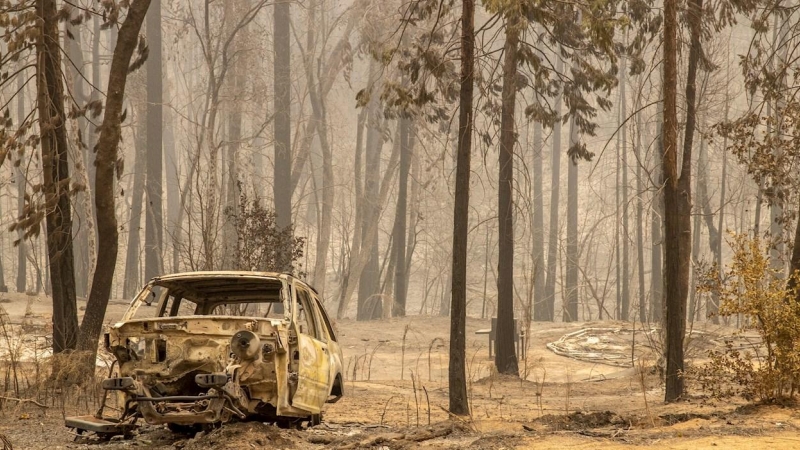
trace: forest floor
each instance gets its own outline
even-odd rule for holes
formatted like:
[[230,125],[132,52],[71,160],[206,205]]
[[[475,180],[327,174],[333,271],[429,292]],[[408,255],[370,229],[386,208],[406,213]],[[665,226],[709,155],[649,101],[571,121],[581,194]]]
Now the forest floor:
[[[341,320],[336,323],[347,369],[345,398],[326,407],[323,424],[307,429],[283,429],[263,423],[232,423],[212,431],[191,436],[173,434],[163,427],[141,427],[132,439],[101,442],[77,437],[63,426],[64,415],[93,413],[97,408],[96,391],[69,395],[57,389],[43,388],[30,395],[38,375],[40,348],[16,353],[20,370],[20,393],[15,395],[9,369],[9,352],[0,348],[0,384],[7,386],[0,396],[0,431],[16,449],[87,449],[108,450],[142,448],[165,449],[343,449],[350,448],[405,449],[561,449],[568,447],[595,449],[629,449],[649,447],[680,449],[725,448],[750,450],[756,448],[785,449],[800,448],[800,410],[793,406],[751,405],[740,398],[723,402],[697,395],[675,404],[663,403],[663,386],[656,365],[657,333],[631,333],[632,324],[612,322],[533,324],[529,333],[526,358],[520,361],[521,378],[493,374],[487,336],[475,332],[490,327],[489,320],[469,319],[467,325],[467,378],[472,415],[464,418],[447,417],[447,317],[411,317],[384,321],[360,322]],[[49,303],[47,299],[3,294],[0,304],[8,313],[0,326],[0,341],[36,343],[44,339]],[[720,345],[720,340],[712,338],[732,334],[733,328],[701,328],[689,348],[690,362],[699,362],[707,349]],[[585,343],[582,360],[555,354],[545,345],[587,327],[592,335],[580,334],[565,346],[577,351]],[[634,363],[616,357],[597,362],[599,355],[631,354],[630,342],[635,337]],[[126,302],[113,302],[109,315],[112,320],[124,311]],[[39,403],[11,401],[16,395]]]

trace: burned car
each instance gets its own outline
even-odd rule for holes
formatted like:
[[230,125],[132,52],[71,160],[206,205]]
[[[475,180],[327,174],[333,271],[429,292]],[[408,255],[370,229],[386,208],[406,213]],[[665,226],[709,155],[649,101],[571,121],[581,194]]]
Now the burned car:
[[94,416],[67,419],[67,425],[80,431],[93,431],[99,434],[124,434],[127,426],[142,417],[148,424],[168,424],[172,430],[245,419],[319,422],[324,403],[339,400],[344,390],[342,356],[335,332],[315,290],[299,279],[287,274],[251,272],[194,272],[158,277],[149,282],[135,298],[119,323],[114,324],[104,336],[104,346],[116,359],[115,374],[103,382],[103,388],[118,398],[120,417],[108,418],[100,412]]

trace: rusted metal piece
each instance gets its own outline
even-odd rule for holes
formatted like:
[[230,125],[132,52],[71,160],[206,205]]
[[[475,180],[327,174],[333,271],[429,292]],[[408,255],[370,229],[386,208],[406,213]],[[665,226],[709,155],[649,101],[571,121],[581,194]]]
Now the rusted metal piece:
[[342,362],[341,351],[329,319],[315,291],[301,280],[286,274],[251,272],[194,272],[154,278],[134,299],[120,322],[113,325],[104,337],[105,346],[117,358],[118,368],[115,378],[104,384],[118,393],[119,408],[124,414],[142,418],[150,424],[178,424],[182,425],[224,423],[234,417],[269,420],[281,417],[311,419],[319,418],[324,402],[338,400],[343,393]]

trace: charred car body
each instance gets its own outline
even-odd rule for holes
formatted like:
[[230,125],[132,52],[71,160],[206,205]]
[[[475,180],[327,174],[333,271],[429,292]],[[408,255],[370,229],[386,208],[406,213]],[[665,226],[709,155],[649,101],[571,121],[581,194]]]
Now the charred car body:
[[164,276],[152,280],[131,303],[123,318],[104,335],[104,345],[116,358],[116,374],[102,383],[105,390],[116,393],[122,417],[111,419],[102,417],[102,411],[95,416],[68,419],[67,427],[109,434],[140,417],[150,424],[168,424],[173,430],[183,426],[224,423],[232,419],[256,418],[260,420],[293,419],[319,421],[324,403],[338,400],[343,394],[342,357],[333,327],[315,291],[299,279],[287,274],[245,272],[196,272]]

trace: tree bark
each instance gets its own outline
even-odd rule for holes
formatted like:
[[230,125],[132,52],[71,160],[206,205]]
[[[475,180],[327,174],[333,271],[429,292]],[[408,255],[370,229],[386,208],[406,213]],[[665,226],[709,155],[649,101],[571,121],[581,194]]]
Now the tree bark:
[[636,143],[635,147],[636,167],[636,193],[637,198],[636,211],[636,237],[638,276],[638,301],[639,319],[642,324],[647,323],[647,306],[645,296],[644,235],[643,229],[644,225],[643,219],[644,213],[644,185],[642,177],[641,138],[642,133],[641,112],[636,112]]
[[533,289],[533,320],[538,321],[544,321],[548,319],[545,297],[545,277],[543,199],[543,173],[542,154],[543,150],[542,127],[541,122],[535,122],[533,134],[533,220],[532,228],[533,232],[532,239],[534,284]]
[[654,154],[653,172],[656,185],[651,201],[651,284],[650,288],[651,294],[651,303],[650,320],[655,323],[660,323],[663,317],[664,301],[664,294],[663,283],[664,279],[662,259],[664,251],[662,227],[664,223],[664,203],[663,190],[664,186],[663,167],[664,142],[663,137],[663,102],[658,104],[657,148]]
[[175,125],[172,114],[167,110],[164,116],[164,153],[166,168],[167,208],[168,234],[172,240],[173,254],[171,269],[172,272],[179,272],[179,267],[177,263],[175,244],[178,235],[181,229],[178,219],[180,207],[180,179],[178,159],[175,149],[175,141],[173,129]]
[[[566,303],[563,309],[562,319],[565,323],[579,320],[578,313],[578,232],[577,228],[578,216],[578,168],[576,159],[569,159],[568,164],[567,227],[566,260]],[[578,129],[573,116],[570,121],[570,148],[578,144]]]
[[354,262],[361,249],[361,226],[363,210],[362,201],[363,194],[362,171],[362,160],[364,131],[367,114],[367,108],[363,108],[358,115],[356,135],[356,144],[354,158],[354,182],[355,212],[352,243],[350,249],[350,256],[345,273],[343,274],[340,287],[340,296],[337,314],[337,318],[342,319],[346,315],[349,302],[349,297],[346,293],[351,290],[350,283],[354,280],[356,273],[354,270]]
[[629,274],[630,276],[629,239],[628,200],[628,189],[627,124],[626,72],[627,68],[625,56],[623,54],[620,71],[620,113],[622,122],[621,133],[622,137],[621,158],[621,176],[622,180],[620,188],[621,192],[622,224],[622,265],[621,269],[622,273],[622,277],[621,281],[622,285],[620,313],[619,320],[628,321],[630,317],[630,293]]
[[[78,227],[73,227],[73,245],[77,244],[77,248],[74,253],[75,259],[76,296],[85,298],[88,293],[88,280],[90,265],[89,231],[93,229],[90,219],[93,211],[90,205],[90,190],[86,189],[75,194],[74,212]],[[81,27],[74,27],[65,21],[65,30],[73,35],[71,39],[66,31],[64,35],[64,46],[67,50],[68,60],[64,65],[67,73],[67,79],[72,83],[72,96],[75,102],[79,107],[84,105],[86,100],[82,70],[84,63],[82,49]],[[88,186],[87,180],[85,163],[86,157],[83,140],[87,127],[86,117],[80,116],[73,121],[76,125],[73,153],[71,172],[75,174],[80,183]]]
[[[380,318],[382,314],[381,308],[368,308],[369,304],[376,302],[375,295],[380,293],[380,284],[378,244],[378,233],[368,233],[369,228],[380,221],[382,203],[378,200],[378,193],[380,185],[380,165],[381,151],[384,143],[381,130],[383,126],[378,96],[373,96],[369,103],[369,111],[367,119],[367,135],[365,153],[362,227],[362,235],[361,250],[367,252],[368,258],[359,278],[357,320],[367,320]],[[377,79],[376,73],[378,66],[375,61],[370,64],[371,79]]]
[[58,353],[75,348],[78,336],[72,233],[71,203],[69,195],[69,167],[64,105],[63,78],[61,70],[61,53],[56,4],[55,0],[38,0],[36,5],[41,27],[37,44],[37,102],[45,200],[48,205],[45,216],[47,235],[47,248],[53,303],[53,352]]
[[[292,192],[290,188],[291,178],[291,77],[290,68],[291,64],[290,49],[290,7],[291,3],[287,0],[276,1],[274,8],[273,37],[274,56],[273,61],[274,85],[274,167],[273,188],[276,222],[279,229],[283,230],[292,225]],[[287,252],[289,248],[281,248],[279,252]],[[279,258],[284,261],[290,258]]]
[[[128,9],[126,17],[119,30],[117,44],[114,49],[109,76],[105,113],[97,146],[96,162],[95,201],[97,213],[98,244],[103,250],[98,255],[86,311],[81,326],[78,348],[95,354],[112,287],[116,263],[118,247],[117,221],[115,211],[115,196],[116,188],[114,180],[115,172],[118,168],[118,145],[121,136],[122,108],[131,57],[138,42],[138,37],[150,0],[133,0]],[[87,364],[94,365],[94,357],[87,359]]]
[[406,289],[407,285],[406,260],[406,242],[408,187],[411,157],[410,153],[409,136],[410,120],[406,118],[400,118],[400,162],[398,184],[397,204],[395,214],[395,220],[393,228],[393,245],[395,263],[394,288],[394,299],[392,311],[392,317],[404,317],[406,313]]
[[466,379],[465,329],[466,325],[466,281],[469,220],[469,187],[473,120],[474,48],[474,0],[462,0],[461,31],[461,55],[459,109],[459,129],[458,134],[454,212],[451,289],[450,337],[448,378],[449,396],[449,412],[461,416],[470,415]]
[[666,253],[666,358],[667,359],[665,401],[670,402],[678,400],[684,394],[684,352],[683,345],[686,321],[686,305],[689,283],[691,248],[691,166],[693,138],[696,122],[696,75],[701,51],[700,44],[702,0],[689,0],[689,25],[691,42],[690,46],[685,94],[686,102],[686,123],[680,176],[678,172],[677,145],[677,53],[678,49],[677,32],[677,5],[675,0],[666,0],[664,7],[664,131],[665,223]]
[[498,278],[497,322],[495,346],[495,366],[499,373],[518,376],[519,372],[514,343],[515,324],[514,315],[514,236],[513,221],[513,170],[514,148],[516,141],[515,124],[514,120],[516,101],[517,57],[520,24],[515,11],[506,12],[506,38],[504,47],[503,80],[501,114],[501,129],[499,159],[498,208],[499,229]]
[[[559,220],[560,165],[561,149],[561,120],[562,98],[559,94],[555,100],[554,112],[559,119],[554,123],[552,135],[551,192],[549,234],[547,260],[547,269],[545,286],[546,316],[543,320],[554,321],[555,315],[555,291],[558,248]],[[558,49],[555,56],[557,60],[556,72],[560,74],[563,70],[563,62]]]
[[[27,243],[24,236],[25,232],[20,226],[17,231],[17,267],[16,288],[18,293],[25,293],[27,290]],[[15,180],[17,187],[17,217],[22,217],[25,205],[25,196],[28,182],[26,174],[22,171],[21,166],[15,166]],[[22,121],[25,116],[25,84],[22,76],[18,76],[17,111],[18,120]]]
[[162,126],[163,122],[162,97],[163,87],[161,21],[161,0],[151,0],[152,4],[146,19],[146,32],[149,51],[149,55],[146,65],[147,99],[146,118],[147,126],[146,143],[147,155],[146,198],[145,259],[144,279],[148,280],[160,275],[163,271],[162,254],[163,236],[163,214],[162,201],[163,197],[162,180],[163,153],[162,140]]
[[322,80],[316,79],[312,56],[315,49],[316,34],[313,29],[319,24],[315,22],[317,2],[310,2],[308,6],[309,14],[308,29],[308,42],[305,68],[308,82],[309,95],[313,112],[313,120],[316,124],[316,128],[319,139],[322,156],[322,169],[321,206],[319,214],[319,228],[317,234],[317,242],[313,281],[318,290],[324,292],[327,278],[327,262],[331,236],[333,206],[335,194],[332,151],[328,137],[328,128],[327,113],[325,101],[326,97],[321,85]]
[[131,206],[128,224],[128,240],[126,248],[125,267],[123,287],[123,296],[127,299],[132,299],[142,286],[141,271],[141,223],[143,200],[145,189],[146,170],[148,157],[146,148],[147,124],[146,112],[147,106],[143,105],[140,97],[134,107],[134,113],[133,118],[136,122],[136,130],[134,134],[134,148],[135,152],[133,174],[133,185],[131,191]]

